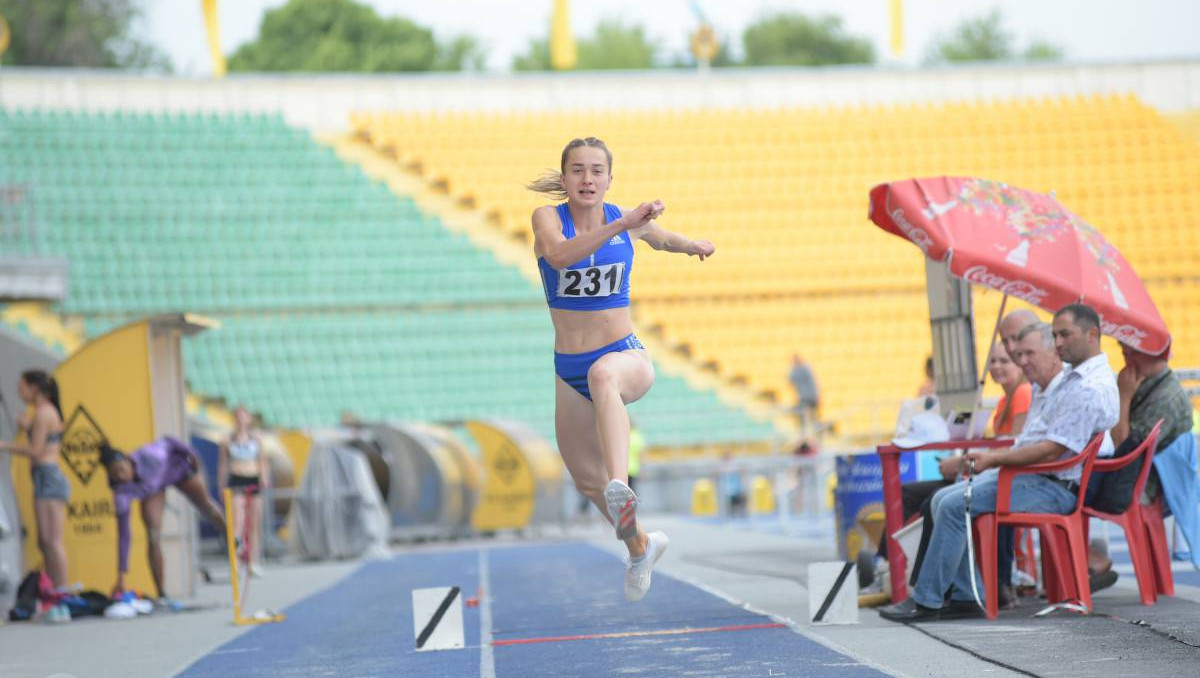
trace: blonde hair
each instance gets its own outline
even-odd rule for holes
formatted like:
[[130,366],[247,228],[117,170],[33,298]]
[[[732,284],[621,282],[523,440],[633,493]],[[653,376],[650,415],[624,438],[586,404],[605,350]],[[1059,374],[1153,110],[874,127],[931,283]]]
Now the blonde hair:
[[[1009,420],[1012,413],[1013,405],[1012,398],[1007,397],[1006,393],[1005,405],[1000,414],[1000,418],[997,421],[1002,424],[1004,423],[1013,424]],[[1012,363],[1011,357],[1008,354],[1002,343],[995,343],[989,356],[990,363],[990,356],[996,353],[997,349]],[[1027,381],[1023,370],[1018,369],[1019,377],[1017,383],[1017,387],[1023,384]],[[1014,387],[1014,396],[1016,391]]]
[[572,139],[564,148],[561,155],[559,170],[548,170],[535,180],[525,186],[528,190],[550,196],[559,200],[565,200],[567,195],[563,179],[566,162],[571,151],[576,148],[584,147],[599,148],[605,153],[611,175],[613,160],[611,152],[603,141],[595,137]]

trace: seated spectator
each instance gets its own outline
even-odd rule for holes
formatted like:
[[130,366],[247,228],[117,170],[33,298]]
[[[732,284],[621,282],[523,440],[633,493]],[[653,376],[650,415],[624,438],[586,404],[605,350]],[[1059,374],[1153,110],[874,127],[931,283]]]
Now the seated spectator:
[[[1176,375],[1171,370],[1165,356],[1149,356],[1122,344],[1125,365],[1117,377],[1120,405],[1120,420],[1110,433],[1116,448],[1114,456],[1120,457],[1135,451],[1160,419],[1164,422],[1156,446],[1156,453],[1169,447],[1179,436],[1189,432],[1192,425],[1192,410],[1190,402]],[[1095,473],[1087,489],[1087,505],[1112,514],[1124,512],[1132,499],[1132,490],[1141,469],[1140,463],[1134,463],[1114,473]],[[1089,559],[1093,591],[1109,586],[1117,580],[1116,573],[1111,571],[1112,562],[1107,556],[1107,546],[1094,540]],[[1146,497],[1152,499],[1158,495],[1159,480],[1156,471],[1152,467],[1146,485]]]
[[[1020,432],[1025,423],[1032,398],[1032,391],[1025,374],[1010,358],[1020,332],[1038,322],[1037,316],[1031,311],[1023,309],[1006,315],[998,327],[1002,343],[994,347],[989,357],[989,374],[1005,390],[1005,395],[998,404],[992,423],[994,433],[997,437],[1014,435]],[[922,481],[904,484],[901,489],[904,518],[906,522],[919,512],[925,518],[919,547],[913,563],[911,580],[915,585],[933,527],[933,517],[929,508],[929,501],[936,492],[956,482],[963,471],[960,456],[946,456],[939,461],[940,480]],[[1013,544],[1013,530],[1001,529],[998,548],[998,565],[1001,581],[1007,583],[1011,579]],[[1002,607],[1008,607],[1015,599],[1010,595],[1011,587],[1003,586],[1001,596]],[[882,539],[877,556],[887,559],[887,539]],[[1054,362],[1061,368],[1061,362],[1054,358]]]
[[[989,357],[989,373],[992,379],[1001,386],[1004,392],[997,404],[991,423],[993,438],[1013,438],[1023,430],[1032,400],[1032,387],[1025,374],[1011,359],[1005,345],[995,344]],[[1016,597],[1012,586],[1015,543],[1015,532],[1011,526],[1001,526],[998,531],[997,558],[999,586],[998,591],[1000,609],[1008,609],[1016,606]],[[1007,335],[1010,342],[1015,343],[1015,336]]]
[[[1003,466],[1026,466],[1080,454],[1093,437],[1113,427],[1121,417],[1115,378],[1100,348],[1100,319],[1092,308],[1075,303],[1060,310],[1055,316],[1051,334],[1044,325],[1018,341],[1014,359],[1023,368],[1032,357],[1044,365],[1054,362],[1047,355],[1052,340],[1061,359],[1071,364],[1058,385],[1045,396],[1039,412],[1029,420],[1012,448],[968,452],[966,456],[978,473]],[[967,550],[970,546],[964,520],[966,482],[962,482],[940,490],[931,501],[934,524],[924,562],[911,597],[881,609],[881,616],[892,621],[923,621],[984,614],[976,605]],[[1027,474],[1013,479],[1011,504],[1013,512],[1066,514],[1075,507],[1081,469],[1077,466],[1054,474]],[[970,515],[975,516],[995,511],[998,473],[983,473],[975,480]],[[1041,389],[1046,381],[1033,379]]]
[[990,376],[1005,392],[998,401],[991,424],[993,437],[1014,437],[1023,429],[1032,398],[1032,388],[1023,371],[1012,361],[1008,352],[1004,346],[998,343],[994,345],[990,354],[988,366]]

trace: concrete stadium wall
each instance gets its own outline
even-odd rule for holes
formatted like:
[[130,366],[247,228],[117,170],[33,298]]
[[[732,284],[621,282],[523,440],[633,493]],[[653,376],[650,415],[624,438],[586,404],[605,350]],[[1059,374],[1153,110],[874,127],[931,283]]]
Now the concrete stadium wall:
[[108,71],[0,68],[0,107],[103,111],[110,110],[248,112],[281,112],[289,123],[318,132],[345,130],[350,112],[368,110],[454,111],[482,110],[727,108],[738,107],[827,106],[1116,93],[1131,93],[1167,112],[1200,109],[1200,58],[1188,60],[1083,65],[1067,64],[1045,65],[995,64],[912,70],[855,67],[715,70],[705,74],[692,71],[657,71],[551,74],[425,74],[385,76],[331,75],[237,75],[222,80],[136,75]]

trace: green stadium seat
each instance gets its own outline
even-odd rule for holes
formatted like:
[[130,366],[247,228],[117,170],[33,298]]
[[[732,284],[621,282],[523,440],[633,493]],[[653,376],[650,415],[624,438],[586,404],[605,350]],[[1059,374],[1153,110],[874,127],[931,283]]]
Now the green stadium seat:
[[[459,234],[446,230],[438,217],[421,212],[411,198],[397,197],[275,114],[87,113],[0,109],[0,123],[18,132],[0,138],[0,156],[11,158],[6,178],[32,187],[23,210],[37,217],[42,237],[16,242],[12,251],[63,255],[71,261],[70,294],[58,310],[83,319],[86,334],[94,337],[147,312],[186,311],[215,315],[223,328],[187,340],[183,347],[188,380],[192,390],[255,408],[273,425],[308,426],[335,425],[343,409],[379,418],[454,420],[489,414],[519,417],[553,438],[552,336],[540,289]],[[773,436],[773,430],[661,373],[655,390],[635,407],[652,444],[696,444],[708,437]]]

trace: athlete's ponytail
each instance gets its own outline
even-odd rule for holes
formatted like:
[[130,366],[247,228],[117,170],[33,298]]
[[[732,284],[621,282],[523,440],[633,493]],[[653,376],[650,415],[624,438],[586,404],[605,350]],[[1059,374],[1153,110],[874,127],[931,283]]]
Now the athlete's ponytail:
[[128,455],[122,451],[111,446],[107,440],[103,440],[99,446],[100,456],[100,463],[104,468],[109,479],[109,484],[111,488],[117,485],[113,468],[116,463],[123,462],[132,463]]
[[99,446],[99,460],[102,465],[106,467],[121,459],[125,456],[123,452],[113,447],[106,441],[102,441]]
[[565,200],[567,196],[563,180],[563,176],[562,172],[555,170],[546,170],[542,175],[533,181],[526,185],[527,189],[533,192],[540,193],[558,200]]
[[608,163],[609,171],[611,175],[613,160],[612,154],[603,141],[595,137],[573,139],[563,149],[560,162],[560,167],[558,171],[548,170],[532,182],[525,186],[528,190],[550,196],[558,200],[565,200],[567,195],[563,179],[566,163],[571,150],[581,147],[599,148],[605,153]]
[[21,375],[26,384],[31,386],[48,399],[58,412],[60,419],[63,415],[60,402],[59,389],[56,380],[45,371],[36,369],[26,371]]

